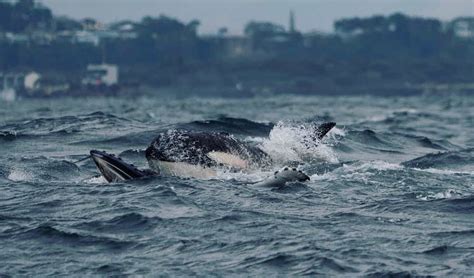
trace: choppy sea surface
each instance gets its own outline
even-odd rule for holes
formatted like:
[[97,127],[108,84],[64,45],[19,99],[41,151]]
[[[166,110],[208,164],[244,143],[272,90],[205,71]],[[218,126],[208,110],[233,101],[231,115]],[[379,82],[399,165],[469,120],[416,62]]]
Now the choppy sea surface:
[[[22,100],[14,102],[0,102],[0,276],[132,275],[159,276],[245,276],[306,275],[387,276],[396,275],[472,276],[474,272],[474,96],[445,94],[433,96],[399,97],[337,97],[269,96],[246,99],[153,97]],[[100,177],[92,161],[74,162],[86,156],[91,148],[115,153],[143,168],[147,166],[143,151],[158,133],[171,128],[177,128],[228,132],[264,149],[275,161],[274,169],[238,173],[221,171],[218,177],[210,180],[183,179],[175,177],[156,177],[109,185]],[[264,179],[286,164],[296,165],[312,177],[308,183],[292,183],[280,188],[258,188],[247,183]],[[336,121],[337,125],[321,143],[309,146],[303,142],[311,122]]]

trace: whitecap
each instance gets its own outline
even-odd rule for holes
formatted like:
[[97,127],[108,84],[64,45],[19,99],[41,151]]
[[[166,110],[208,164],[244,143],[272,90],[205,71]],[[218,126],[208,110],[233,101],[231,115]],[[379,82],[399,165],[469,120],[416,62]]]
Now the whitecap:
[[9,174],[7,177],[7,179],[17,182],[20,181],[30,181],[33,179],[33,175],[30,173],[22,169],[13,169]]
[[438,200],[447,199],[458,198],[462,196],[463,195],[459,192],[453,189],[448,189],[448,190],[441,192],[436,193],[430,192],[426,194],[419,194],[415,196],[418,199],[424,201]]
[[381,171],[396,170],[400,170],[405,168],[399,164],[386,162],[387,161],[376,160],[375,161],[371,161],[365,162],[361,164],[355,165],[349,165],[343,164],[343,168],[349,171],[362,171],[360,170],[366,171],[371,169]]
[[95,176],[97,177],[92,177],[83,181],[87,184],[101,184],[108,183],[106,179],[102,176]]
[[[315,159],[320,160],[327,161],[331,163],[338,163],[338,159],[334,150],[328,144],[324,144],[319,140],[314,140],[314,134],[317,134],[316,126],[308,125],[302,125],[289,124],[282,122],[278,122],[271,131],[267,139],[264,139],[261,145],[262,150],[269,154],[273,161],[281,165],[289,161],[296,161],[301,162]],[[336,133],[345,134],[340,129],[335,131]],[[331,132],[330,130],[328,142],[332,137]]]
[[429,168],[423,169],[417,168],[413,168],[413,170],[425,172],[433,174],[450,175],[462,174],[463,175],[474,175],[474,172],[470,171],[459,171],[444,169]]

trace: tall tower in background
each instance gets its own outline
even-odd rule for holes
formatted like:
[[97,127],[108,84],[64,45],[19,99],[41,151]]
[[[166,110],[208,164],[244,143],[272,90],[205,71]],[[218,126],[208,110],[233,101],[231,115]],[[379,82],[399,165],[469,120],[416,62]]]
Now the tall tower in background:
[[289,19],[289,33],[293,33],[296,32],[295,25],[295,16],[293,10],[290,10]]

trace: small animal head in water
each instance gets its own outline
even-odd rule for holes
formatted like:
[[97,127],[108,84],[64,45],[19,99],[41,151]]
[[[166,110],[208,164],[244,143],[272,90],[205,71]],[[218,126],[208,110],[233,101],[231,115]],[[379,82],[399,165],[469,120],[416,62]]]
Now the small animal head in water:
[[310,180],[310,177],[301,171],[296,169],[296,168],[285,167],[280,170],[275,172],[274,174],[274,178],[277,179],[281,179],[286,181],[287,182],[291,182],[295,181],[302,182]]

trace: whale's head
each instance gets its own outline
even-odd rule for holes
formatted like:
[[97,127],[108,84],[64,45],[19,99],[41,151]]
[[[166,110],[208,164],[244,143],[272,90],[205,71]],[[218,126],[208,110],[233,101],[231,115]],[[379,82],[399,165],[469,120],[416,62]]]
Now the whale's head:
[[101,173],[108,182],[117,182],[122,181],[129,180],[142,177],[147,176],[147,173],[143,171],[138,169],[134,166],[130,164],[124,162],[119,158],[111,154],[102,151],[92,150],[90,152],[91,157],[97,166]]

